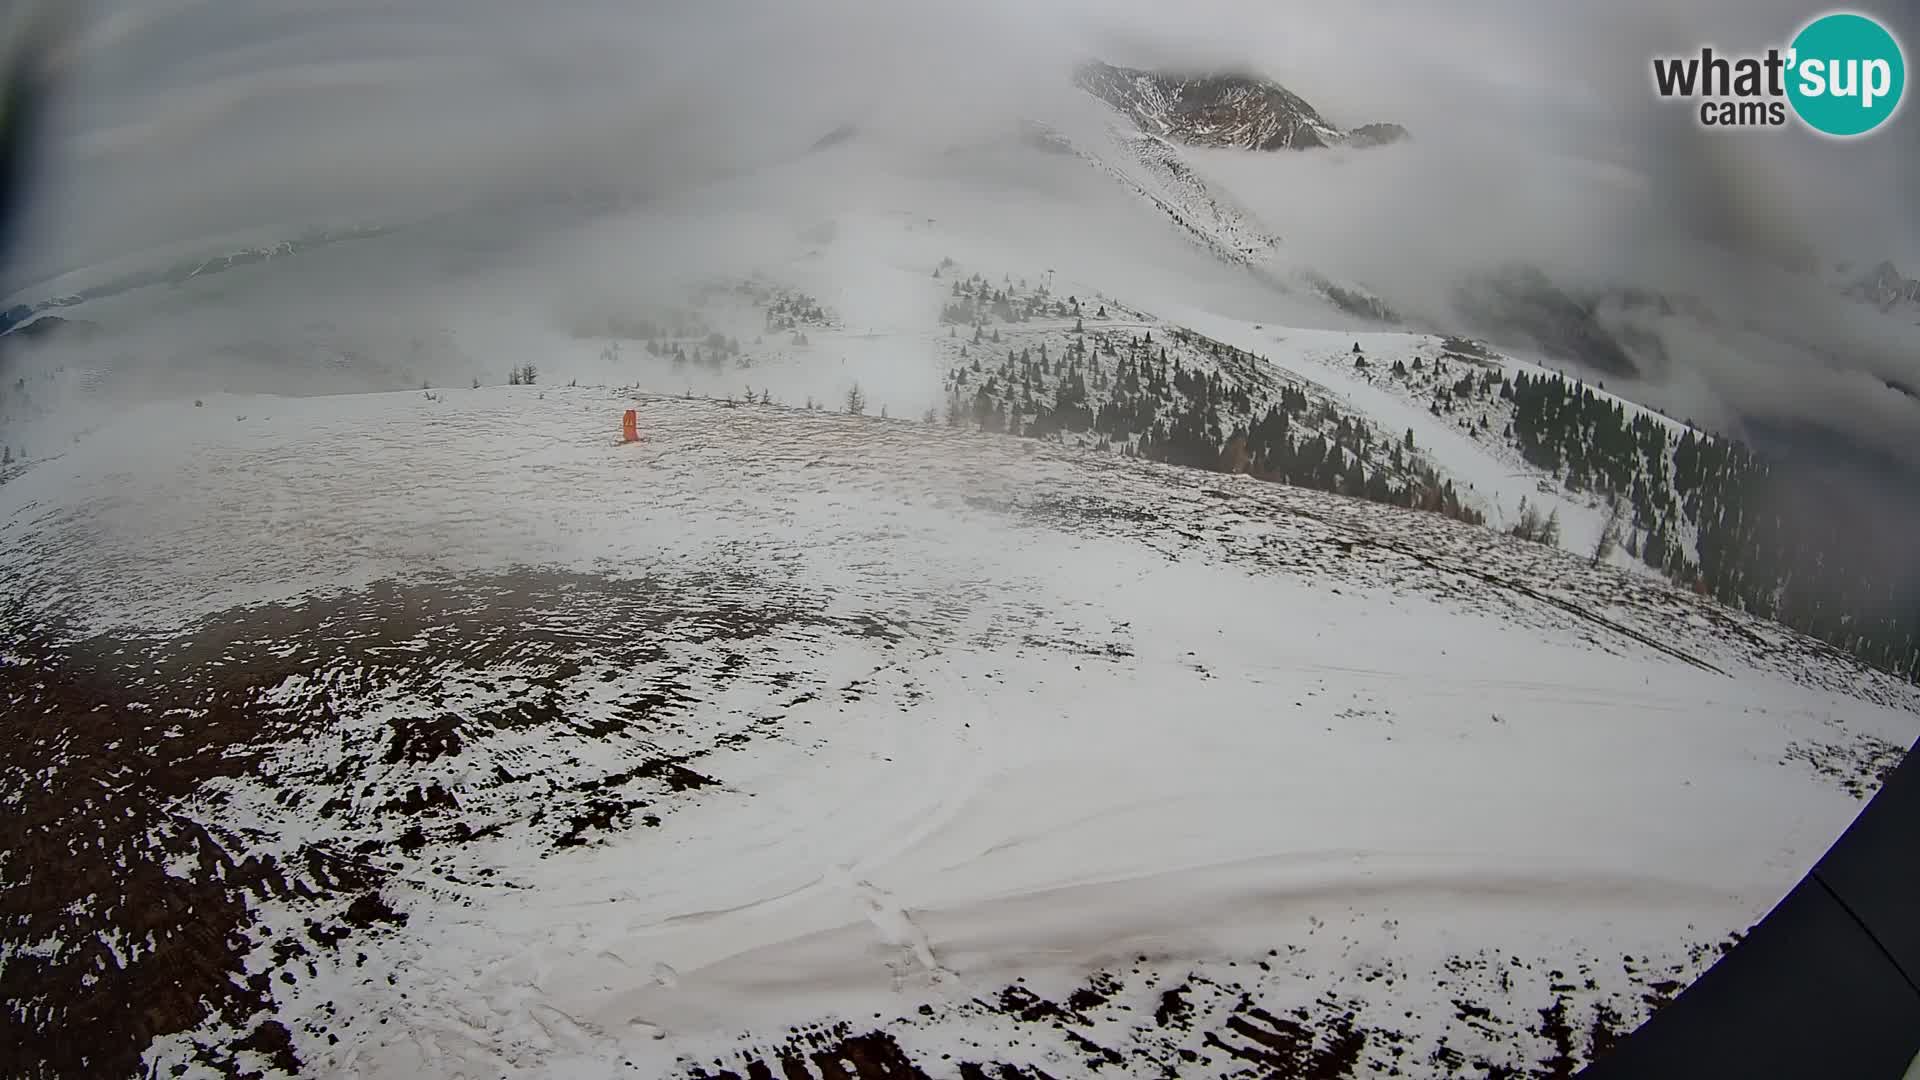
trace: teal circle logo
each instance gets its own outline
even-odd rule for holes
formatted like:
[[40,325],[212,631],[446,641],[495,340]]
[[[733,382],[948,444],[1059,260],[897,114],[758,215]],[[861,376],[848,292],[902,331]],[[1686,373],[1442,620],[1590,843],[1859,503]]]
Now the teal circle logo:
[[1790,44],[1787,94],[1793,108],[1805,124],[1828,136],[1849,137],[1866,134],[1886,122],[1897,110],[1904,91],[1904,57],[1895,37],[1875,20],[1859,14],[1844,12],[1824,15],[1805,26]]

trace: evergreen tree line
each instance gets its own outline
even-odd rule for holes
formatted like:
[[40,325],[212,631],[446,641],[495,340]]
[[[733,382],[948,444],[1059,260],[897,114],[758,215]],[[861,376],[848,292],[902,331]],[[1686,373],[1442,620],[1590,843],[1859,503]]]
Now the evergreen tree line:
[[1367,426],[1290,385],[1261,413],[1248,386],[1220,370],[1221,363],[1252,361],[1251,355],[1207,339],[1179,333],[1179,344],[1208,351],[1215,364],[1189,366],[1148,332],[1132,338],[1108,336],[1091,344],[1085,335],[1076,335],[1059,355],[1051,355],[1045,343],[995,356],[980,338],[961,350],[965,361],[949,378],[948,424],[1037,438],[1090,435],[1097,444],[1146,459],[1345,494],[1387,504],[1432,511],[1477,525],[1485,517],[1462,503],[1453,486],[1418,457],[1410,430],[1404,439],[1378,440]]
[[980,332],[994,319],[1010,324],[1026,323],[1036,318],[1081,318],[1084,314],[1105,317],[1104,305],[1097,312],[1085,313],[1076,297],[1058,298],[1047,295],[1043,289],[1023,294],[1013,286],[993,287],[983,276],[976,274],[968,278],[954,280],[950,290],[951,298],[941,311],[942,324],[973,326]]
[[1823,493],[1733,440],[1703,435],[1690,427],[1677,437],[1664,422],[1639,411],[1629,420],[1623,407],[1578,382],[1555,375],[1521,375],[1500,390],[1515,405],[1510,438],[1528,462],[1557,474],[1568,489],[1618,493],[1631,507],[1627,549],[1654,568],[1733,607],[1780,622],[1907,679],[1920,681],[1920,597],[1894,595],[1910,578],[1911,551],[1895,543],[1876,551],[1848,516],[1824,505]]
[[782,332],[796,329],[803,325],[823,325],[827,320],[825,311],[816,300],[803,294],[782,296],[769,305],[765,317],[765,329],[771,332]]

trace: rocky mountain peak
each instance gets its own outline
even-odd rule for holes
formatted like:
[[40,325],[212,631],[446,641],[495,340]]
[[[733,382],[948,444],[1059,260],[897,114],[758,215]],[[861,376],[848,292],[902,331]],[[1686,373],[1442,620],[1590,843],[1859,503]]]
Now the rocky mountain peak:
[[1076,68],[1075,84],[1129,118],[1145,132],[1187,145],[1266,151],[1319,148],[1340,145],[1375,146],[1407,138],[1406,129],[1394,124],[1369,124],[1346,132],[1325,120],[1310,103],[1279,84],[1254,75],[1235,73],[1181,74],[1117,66],[1095,60]]

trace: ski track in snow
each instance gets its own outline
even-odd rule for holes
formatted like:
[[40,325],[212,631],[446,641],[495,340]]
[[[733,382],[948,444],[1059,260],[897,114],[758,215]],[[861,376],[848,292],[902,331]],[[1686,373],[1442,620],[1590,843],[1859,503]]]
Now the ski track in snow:
[[[557,386],[253,401],[245,418],[158,404],[38,466],[0,488],[0,542],[14,563],[0,603],[56,640],[217,641],[234,679],[291,665],[256,691],[288,719],[235,747],[255,756],[164,807],[292,870],[317,850],[361,861],[405,926],[374,924],[317,947],[348,893],[253,895],[250,970],[271,974],[274,1006],[306,1071],[318,1076],[749,1074],[876,1031],[933,1076],[992,1061],[1064,1075],[1239,1075],[1298,1061],[1435,1076],[1586,1055],[1606,1028],[1627,1027],[1782,895],[1860,807],[1803,747],[1916,736],[1915,691],[1786,633],[1642,578],[1441,518],[1270,484],[912,423]],[[248,1028],[247,1017],[158,1039],[145,1058],[163,1073]],[[615,446],[620,410],[632,404],[647,442]],[[435,627],[451,618],[483,639],[467,656]],[[319,632],[355,643],[344,660],[302,640]]]

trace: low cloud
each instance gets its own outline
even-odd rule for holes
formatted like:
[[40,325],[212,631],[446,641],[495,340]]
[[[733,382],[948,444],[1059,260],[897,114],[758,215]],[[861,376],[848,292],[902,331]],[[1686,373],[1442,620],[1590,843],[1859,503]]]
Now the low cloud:
[[[1664,204],[1648,211],[1739,242],[1769,235],[1875,244],[1894,258],[1920,259],[1920,226],[1892,197],[1914,188],[1914,124],[1846,146],[1792,132],[1717,139],[1701,134],[1684,108],[1651,101],[1648,58],[1709,42],[1759,48],[1792,32],[1805,13],[1781,0],[1714,0],[1680,9],[1478,0],[1440,10],[1406,0],[1362,4],[1203,0],[1173,6],[1141,0],[985,0],[960,6],[921,0],[662,0],[642,6],[605,0],[562,0],[537,7],[498,0],[314,3],[309,0],[114,0],[96,5],[84,47],[72,51],[59,136],[50,148],[56,221],[73,257],[152,237],[190,238],[216,232],[536,186],[666,183],[720,165],[749,165],[852,119],[941,138],[986,129],[1059,89],[1063,67],[1088,53],[1147,63],[1252,69],[1278,77],[1344,124],[1396,119],[1431,141],[1508,149],[1498,168],[1519,169],[1533,150],[1637,170]],[[1571,207],[1563,231],[1593,232]],[[1898,26],[1912,21],[1902,4],[1881,14]]]
[[[809,218],[904,208],[916,177],[1016,206],[1039,202],[1052,214],[1113,210],[1076,231],[1035,212],[1028,241],[1044,235],[1142,288],[1174,277],[1140,264],[1179,262],[1127,227],[1115,202],[1048,166],[942,163],[947,148],[993,137],[1067,93],[1066,67],[1086,54],[1139,64],[1246,69],[1280,78],[1342,125],[1395,120],[1414,130],[1415,143],[1370,154],[1232,160],[1203,154],[1202,165],[1280,232],[1296,263],[1373,284],[1410,309],[1443,321],[1457,276],[1508,260],[1532,262],[1568,288],[1629,285],[1703,297],[1722,323],[1713,334],[1672,316],[1643,316],[1669,340],[1668,366],[1648,372],[1646,393],[1733,430],[1791,424],[1847,433],[1885,454],[1912,459],[1920,406],[1883,384],[1920,384],[1912,328],[1833,297],[1776,267],[1787,256],[1895,262],[1920,275],[1919,122],[1909,113],[1874,138],[1841,144],[1798,132],[1702,133],[1685,106],[1653,100],[1647,63],[1655,53],[1777,44],[1807,16],[1782,0],[1619,6],[1486,0],[1440,8],[1405,0],[1355,5],[1265,0],[985,0],[960,6],[921,0],[663,0],[645,5],[599,0],[530,5],[504,0],[114,0],[94,5],[79,43],[69,50],[25,272],[35,278],[141,252],[337,222],[444,220],[415,254],[373,272],[311,278],[277,311],[412,299],[441,319],[462,300],[497,310],[570,287],[590,294],[594,271],[634,283],[702,264],[750,264],[783,246]],[[618,250],[528,212],[502,221],[455,211],[581,191],[655,202]],[[820,136],[849,123],[909,154],[890,170],[805,172],[789,164]],[[1258,306],[1226,276],[1177,264],[1244,312]],[[1910,41],[1920,40],[1913,4],[1874,9]],[[709,223],[697,237],[667,228],[666,208]]]

